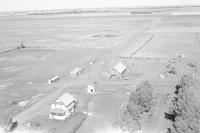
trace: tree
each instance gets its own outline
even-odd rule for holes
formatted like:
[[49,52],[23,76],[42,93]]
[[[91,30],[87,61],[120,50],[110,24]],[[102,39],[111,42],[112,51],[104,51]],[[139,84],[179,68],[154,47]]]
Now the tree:
[[153,96],[153,90],[150,84],[147,81],[142,83],[137,87],[136,92],[132,92],[129,99],[129,103],[133,103],[132,102],[137,105],[141,108],[141,112],[147,112],[151,111]]
[[128,103],[123,106],[120,110],[120,119],[118,123],[119,123],[120,127],[124,130],[126,130],[130,132],[133,132],[141,129],[141,125],[139,121],[141,116],[144,112],[149,112],[151,111],[152,99],[153,99],[152,88],[150,84],[147,81],[142,83],[137,87],[136,91],[131,93],[129,97]]
[[199,100],[200,102],[199,92],[200,84],[195,79],[190,76],[183,76],[180,82],[175,88],[175,96],[170,107],[169,115],[170,113],[174,118],[172,126],[169,130],[169,133],[196,133],[200,132],[200,107]]
[[131,105],[133,106],[127,105],[123,107],[120,111],[120,119],[119,124],[122,130],[123,130],[131,132],[135,131],[140,130],[141,126],[139,122],[140,116],[140,111],[138,106],[136,105]]

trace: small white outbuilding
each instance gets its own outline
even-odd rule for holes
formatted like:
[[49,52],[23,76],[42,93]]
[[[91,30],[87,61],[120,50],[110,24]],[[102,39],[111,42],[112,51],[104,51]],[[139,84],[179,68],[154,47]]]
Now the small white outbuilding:
[[90,94],[94,94],[95,92],[95,87],[92,85],[88,85],[86,89],[87,89],[87,93]]
[[51,84],[59,80],[59,77],[57,76],[55,76],[47,81],[49,82],[47,83]]

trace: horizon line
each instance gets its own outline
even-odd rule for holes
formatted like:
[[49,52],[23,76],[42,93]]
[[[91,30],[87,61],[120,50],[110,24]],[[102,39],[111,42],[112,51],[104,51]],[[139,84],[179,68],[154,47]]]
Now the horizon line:
[[0,11],[0,13],[18,12],[23,12],[38,11],[52,11],[67,10],[71,11],[72,10],[87,10],[85,11],[89,10],[94,9],[92,10],[97,9],[95,10],[100,9],[132,9],[130,8],[135,9],[150,8],[175,8],[180,7],[178,8],[185,7],[200,7],[200,4],[176,4],[172,5],[168,4],[170,5],[148,5],[134,6],[130,6],[114,7],[115,6],[111,7],[94,7],[90,8],[86,7],[80,8],[63,8],[47,9],[39,9],[31,10],[33,9],[29,10],[12,10],[4,11]]

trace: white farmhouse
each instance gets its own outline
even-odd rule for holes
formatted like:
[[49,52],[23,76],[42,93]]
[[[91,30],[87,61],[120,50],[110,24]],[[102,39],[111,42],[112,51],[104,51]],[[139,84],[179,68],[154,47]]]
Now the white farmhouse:
[[49,118],[52,119],[63,120],[70,116],[72,112],[73,113],[75,110],[75,108],[78,102],[75,98],[75,97],[68,93],[66,93],[64,94],[58,98],[55,102],[51,104],[51,108],[49,112]]

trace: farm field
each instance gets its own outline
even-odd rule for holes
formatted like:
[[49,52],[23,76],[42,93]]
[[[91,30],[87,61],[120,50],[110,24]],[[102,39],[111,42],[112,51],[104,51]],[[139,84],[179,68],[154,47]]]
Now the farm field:
[[[165,119],[164,114],[168,111],[170,102],[174,95],[175,87],[183,75],[195,75],[200,73],[200,31],[199,27],[200,23],[200,7],[173,7],[169,8],[129,9],[118,13],[114,12],[94,14],[86,13],[78,14],[74,15],[70,14],[46,14],[12,15],[0,16],[0,113],[0,133],[8,124],[10,118],[19,123],[13,132],[40,133],[106,133],[110,132],[117,133],[122,133],[124,132],[114,126],[119,118],[120,109],[128,102],[131,92],[135,92],[138,86],[143,82],[148,81],[151,85],[153,89],[152,94],[154,98],[154,103],[152,107],[154,111],[150,120],[144,115],[140,117],[141,128],[139,132],[144,133],[166,133],[171,124],[169,120]],[[79,101],[76,112],[64,121],[50,120],[48,116],[51,102],[52,103],[65,92],[71,93]],[[126,71],[120,76],[114,74],[109,75],[112,68],[120,62],[126,66]],[[73,78],[70,72],[74,69],[79,67],[83,68],[83,72]],[[95,94],[87,94],[87,85],[95,85]],[[58,81],[49,85],[47,80],[56,76],[60,77]],[[26,48],[18,48],[23,44]],[[169,69],[174,68],[173,74]]]

